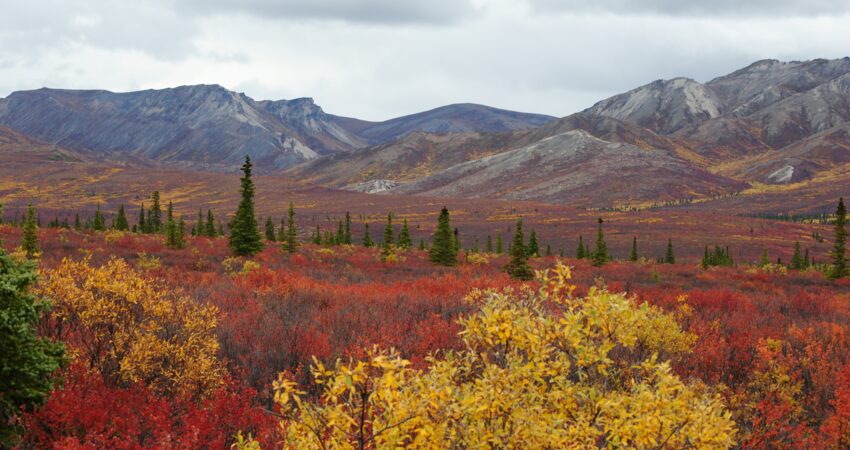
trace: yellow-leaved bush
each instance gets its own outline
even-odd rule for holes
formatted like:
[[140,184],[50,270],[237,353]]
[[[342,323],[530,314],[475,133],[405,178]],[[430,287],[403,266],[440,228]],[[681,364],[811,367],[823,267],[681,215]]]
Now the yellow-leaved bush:
[[715,449],[733,446],[736,428],[718,395],[699,382],[686,384],[671,372],[670,365],[658,356],[688,350],[696,337],[681,330],[672,316],[624,295],[593,289],[583,298],[573,296],[569,268],[560,264],[552,271],[537,272],[542,288],[538,291],[475,291],[467,298],[478,306],[477,312],[460,320],[465,349],[429,357],[427,370],[414,369],[393,351],[373,350],[366,361],[337,362],[333,368],[316,362],[312,372],[322,393],[312,400],[283,374],[275,383],[275,400],[280,408],[285,447],[303,449],[394,448],[564,448]]
[[214,306],[196,304],[188,298],[174,294],[133,270],[124,260],[113,259],[101,267],[91,267],[88,258],[78,261],[66,258],[55,269],[42,271],[38,292],[52,300],[50,318],[43,324],[47,333],[66,342],[70,355],[77,361],[102,374],[104,378],[118,384],[142,382],[163,395],[184,395],[197,398],[206,396],[222,383],[224,369],[217,357],[218,343],[214,333],[218,311]]

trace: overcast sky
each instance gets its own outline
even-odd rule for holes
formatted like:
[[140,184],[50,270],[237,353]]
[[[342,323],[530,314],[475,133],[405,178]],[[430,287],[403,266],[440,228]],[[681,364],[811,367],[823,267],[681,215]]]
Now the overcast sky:
[[793,60],[850,56],[850,0],[252,0],[2,0],[0,35],[0,98],[16,90],[50,87],[123,91],[213,82],[258,99],[314,98],[327,112],[377,121],[451,103],[472,102],[510,109],[564,116],[585,108],[603,98],[660,78],[686,76],[702,82],[765,58]]

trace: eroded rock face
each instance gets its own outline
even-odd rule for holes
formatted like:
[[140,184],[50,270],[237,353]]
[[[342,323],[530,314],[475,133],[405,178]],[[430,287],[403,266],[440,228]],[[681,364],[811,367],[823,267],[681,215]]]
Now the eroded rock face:
[[380,144],[419,131],[444,132],[467,131],[504,131],[529,129],[550,122],[554,117],[501,110],[480,105],[453,105],[384,122],[370,122],[327,114],[310,98],[273,101],[257,101],[241,93],[232,92],[218,85],[194,85],[167,89],[120,93],[97,90],[87,91],[47,89],[16,92],[0,101],[0,123],[43,141],[103,157],[130,155],[161,163],[176,163],[194,168],[231,170],[238,167],[246,154],[252,156],[259,172],[273,172],[321,156],[355,151],[371,144]]

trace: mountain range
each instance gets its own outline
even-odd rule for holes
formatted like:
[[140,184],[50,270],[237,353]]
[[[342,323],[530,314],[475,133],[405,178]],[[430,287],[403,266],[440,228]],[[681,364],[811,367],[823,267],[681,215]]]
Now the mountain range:
[[456,104],[381,122],[372,122],[325,113],[311,98],[262,102],[213,84],[124,93],[51,89],[14,92],[0,102],[0,152],[14,141],[82,163],[89,159],[126,164],[166,165],[191,170],[233,171],[249,153],[259,171],[333,188],[385,194],[420,194],[432,196],[534,200],[591,207],[632,207],[675,202],[710,202],[725,198],[790,197],[803,192],[811,198],[814,192],[848,194],[850,166],[850,58],[793,62],[764,60],[703,83],[688,78],[660,79],[603,100],[578,113],[560,119],[544,115],[514,112],[473,104]]

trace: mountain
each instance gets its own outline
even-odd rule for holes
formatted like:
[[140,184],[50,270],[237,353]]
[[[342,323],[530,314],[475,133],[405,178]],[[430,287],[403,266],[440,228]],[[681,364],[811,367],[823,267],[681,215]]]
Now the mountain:
[[244,94],[231,91],[217,85],[197,85],[122,93],[99,90],[79,90],[43,89],[15,92],[0,101],[0,123],[40,140],[104,158],[128,156],[157,163],[176,164],[199,169],[231,170],[239,165],[247,154],[252,156],[260,172],[274,172],[300,162],[331,154],[350,152],[365,147],[368,143],[378,144],[418,131],[499,131],[530,128],[548,121],[547,116],[511,112],[477,105],[454,105],[423,113],[382,122],[371,122],[327,114],[309,98],[273,101],[256,101]]
[[645,202],[649,198],[661,201],[679,199],[684,192],[694,196],[710,196],[745,188],[746,184],[718,176],[698,168],[669,151],[643,148],[630,144],[603,140],[583,130],[572,130],[546,138],[528,146],[463,163],[412,183],[401,185],[389,192],[412,193],[434,196],[456,196],[474,198],[499,198],[521,200],[536,200],[559,203],[567,202],[581,206],[593,206]]
[[438,134],[472,132],[501,132],[532,129],[547,124],[556,118],[545,115],[514,112],[475,104],[455,104],[437,108],[426,112],[405,116],[375,124],[363,130],[360,134],[372,144],[387,142],[395,140],[416,131],[420,131]]
[[[530,129],[499,133],[415,133],[392,142],[351,153],[322,158],[292,168],[291,175],[324,185],[368,192],[530,199],[558,202],[582,201],[594,207],[656,202],[673,196],[704,201],[745,193],[764,194],[764,185],[792,185],[771,199],[791,194],[805,182],[822,190],[850,170],[850,128],[850,58],[796,62],[763,60],[705,83],[682,77],[669,80],[659,80],[600,101],[584,111]],[[548,174],[556,185],[524,174],[524,170]],[[635,187],[612,190],[622,180],[629,180]],[[621,172],[616,171],[611,161],[621,165]]]

